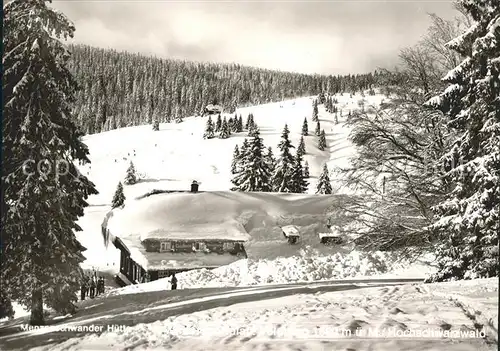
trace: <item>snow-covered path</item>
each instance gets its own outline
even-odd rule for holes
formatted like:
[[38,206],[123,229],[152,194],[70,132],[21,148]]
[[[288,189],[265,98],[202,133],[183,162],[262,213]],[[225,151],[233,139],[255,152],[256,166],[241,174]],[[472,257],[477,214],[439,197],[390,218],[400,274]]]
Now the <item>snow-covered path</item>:
[[[191,289],[172,291],[164,291],[136,294],[111,296],[105,299],[88,300],[82,303],[80,312],[70,320],[59,320],[61,323],[41,329],[28,331],[23,330],[20,324],[0,328],[0,344],[2,349],[8,349],[38,345],[57,340],[61,342],[69,338],[82,335],[88,333],[70,329],[77,326],[104,326],[104,332],[108,325],[115,325],[134,326],[140,323],[149,323],[163,320],[171,316],[192,313],[214,308],[252,301],[262,304],[263,300],[298,294],[311,294],[332,291],[352,290],[374,286],[382,286],[421,282],[421,279],[357,279],[353,280],[327,281],[312,283],[303,283],[272,285],[267,286],[217,289]],[[61,328],[66,330],[61,333]]]
[[456,351],[475,350],[496,350],[498,346],[498,281],[493,279],[433,284],[411,284],[373,287],[327,292],[323,290],[307,294],[292,289],[284,296],[249,302],[239,302],[233,292],[227,307],[217,307],[204,303],[201,310],[191,304],[171,315],[164,314],[162,318],[152,323],[142,323],[139,318],[134,325],[99,334],[93,333],[63,341],[53,333],[51,344],[43,345],[37,337],[32,336],[29,341],[39,346],[36,350],[92,350],[119,349],[123,350],[164,349],[197,351],[242,350],[318,350],[373,350],[388,351],[399,350]]

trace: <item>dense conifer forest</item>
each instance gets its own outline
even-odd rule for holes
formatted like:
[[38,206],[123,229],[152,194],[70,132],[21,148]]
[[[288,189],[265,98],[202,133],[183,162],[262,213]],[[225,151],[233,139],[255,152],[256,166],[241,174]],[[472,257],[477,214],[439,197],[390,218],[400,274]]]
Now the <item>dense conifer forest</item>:
[[341,76],[310,75],[247,67],[237,64],[200,63],[151,57],[108,49],[96,48],[84,45],[70,45],[69,50],[73,53],[68,67],[80,85],[75,108],[74,115],[83,132],[90,134],[121,127],[148,124],[155,121],[168,122],[187,116],[200,114],[206,104],[220,104],[226,112],[232,113],[236,107],[275,101],[302,96],[315,95],[322,91],[333,92],[354,92],[371,87],[377,81],[378,73]]

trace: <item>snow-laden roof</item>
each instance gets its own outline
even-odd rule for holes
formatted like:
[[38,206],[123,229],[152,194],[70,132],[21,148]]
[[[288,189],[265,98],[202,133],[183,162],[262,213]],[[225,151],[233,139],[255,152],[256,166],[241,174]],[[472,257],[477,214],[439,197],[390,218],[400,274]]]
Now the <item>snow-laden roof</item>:
[[[319,195],[231,192],[221,192],[177,193],[163,193],[142,198],[129,200],[124,208],[114,210],[103,223],[104,230],[108,231],[111,242],[117,236],[131,252],[131,257],[144,268],[155,266],[154,260],[167,254],[146,252],[142,242],[147,239],[167,240],[228,241],[239,241],[243,242],[252,239],[245,229],[268,228],[279,216],[285,216],[291,220],[311,217],[315,218],[322,215],[332,204],[338,196],[334,195]],[[230,258],[218,257],[225,262]],[[207,262],[211,267],[216,265]],[[191,253],[186,257],[194,257]],[[235,259],[233,255],[226,255]]]
[[300,235],[299,231],[297,227],[293,225],[287,225],[289,226],[284,226],[282,227],[283,233],[287,236],[300,236]]

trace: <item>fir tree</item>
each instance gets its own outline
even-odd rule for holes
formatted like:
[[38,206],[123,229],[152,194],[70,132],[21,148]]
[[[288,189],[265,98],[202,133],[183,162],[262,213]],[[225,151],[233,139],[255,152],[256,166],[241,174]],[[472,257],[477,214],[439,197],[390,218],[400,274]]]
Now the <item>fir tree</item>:
[[218,114],[218,116],[216,122],[215,128],[215,132],[220,132],[222,127],[222,119],[221,114]]
[[137,180],[137,175],[135,167],[132,161],[131,161],[129,166],[126,172],[126,177],[125,175],[124,183],[127,185],[132,185],[137,183],[138,179]]
[[314,100],[313,107],[312,120],[315,122],[319,122],[318,115],[318,104],[317,100]]
[[297,152],[294,161],[292,171],[292,191],[295,193],[303,193],[307,191],[308,187],[308,182],[304,176],[304,170],[302,164],[303,159],[303,155],[297,148]]
[[212,121],[211,116],[209,116],[206,124],[205,131],[203,137],[205,139],[211,139],[215,137],[214,125]]
[[224,117],[221,128],[219,136],[219,138],[224,139],[226,139],[230,137],[230,131],[226,118]]
[[499,271],[498,236],[500,229],[500,133],[500,59],[500,7],[495,0],[464,1],[460,3],[475,22],[465,33],[449,43],[449,47],[465,58],[457,67],[449,72],[444,79],[449,85],[441,95],[430,100],[428,104],[441,110],[449,120],[449,129],[454,135],[452,146],[442,160],[447,172],[447,180],[451,187],[448,197],[436,207],[437,220],[433,227],[437,236],[438,272],[429,280],[438,281],[498,276]]
[[302,130],[302,135],[304,136],[308,136],[308,125],[307,118],[305,118],[303,123]]
[[285,125],[281,138],[282,139],[278,145],[280,151],[280,155],[277,161],[274,173],[272,179],[273,188],[275,192],[292,192],[292,177],[294,158],[292,154],[290,153],[290,149],[294,147],[291,143],[289,136],[289,130],[287,125]]
[[[159,123],[158,119],[156,119],[153,121],[153,125],[152,127],[153,131],[159,131]],[[114,121],[114,118],[113,119]]]
[[274,174],[276,163],[272,149],[272,147],[268,147],[267,152],[265,156],[266,164],[267,162],[271,174]]
[[233,157],[231,165],[231,174],[235,175],[238,171],[238,166],[240,154],[239,150],[238,145],[235,145],[235,148],[233,152]]
[[248,136],[250,137],[254,137],[256,132],[259,131],[259,135],[260,133],[259,129],[256,123],[252,121],[252,122],[248,130]]
[[306,154],[304,138],[302,135],[297,149],[297,154],[301,154],[299,155],[304,156]]
[[264,151],[265,147],[258,128],[255,131],[254,136],[248,144],[248,148],[246,148],[246,153],[245,162],[241,164],[241,167],[239,171],[234,177],[232,181],[236,186],[233,190],[246,191],[257,191],[268,192],[272,189],[270,181],[271,175],[268,162],[266,162]]
[[324,130],[322,130],[318,139],[318,149],[322,151],[324,151],[325,150],[327,146],[326,141],[326,135]]
[[[75,231],[82,231],[76,222],[83,215],[87,197],[97,193],[94,185],[84,176],[80,174],[74,163],[84,164],[89,163],[87,146],[81,141],[82,134],[73,122],[72,114],[78,86],[67,67],[70,55],[60,41],[73,36],[74,26],[63,14],[48,7],[46,1],[36,0],[26,1],[14,0],[4,5],[3,68],[3,116],[2,209],[2,268],[0,272],[0,282],[6,296],[31,310],[30,324],[35,325],[44,325],[43,304],[62,314],[75,313],[77,297],[83,275],[80,265],[85,259],[82,253],[85,249],[76,238]],[[40,169],[31,166],[27,161],[47,166]]]
[[307,179],[310,177],[309,166],[307,161],[305,161],[304,166],[304,170],[303,168],[304,174],[304,178]]
[[243,116],[239,115],[237,126],[237,132],[242,132],[243,130],[243,122],[242,117]]
[[247,118],[246,125],[245,123],[245,128],[246,130],[250,130],[251,126],[255,124],[254,119],[254,117],[252,113],[250,113]]
[[123,186],[121,182],[119,182],[116,190],[112,200],[112,207],[113,209],[116,208],[123,206],[126,198],[125,198]]
[[321,126],[319,121],[316,122],[315,134],[316,136],[320,136],[321,132]]
[[332,194],[332,188],[329,177],[329,172],[326,164],[324,164],[323,169],[318,179],[318,182],[316,188],[316,194]]

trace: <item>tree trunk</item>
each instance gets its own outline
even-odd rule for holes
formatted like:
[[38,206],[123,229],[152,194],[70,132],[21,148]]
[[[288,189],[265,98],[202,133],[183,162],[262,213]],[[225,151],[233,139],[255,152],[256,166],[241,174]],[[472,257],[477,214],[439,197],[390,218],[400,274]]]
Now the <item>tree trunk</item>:
[[30,320],[30,324],[33,325],[43,325],[44,323],[43,308],[43,301],[42,290],[39,288],[35,288],[32,292],[31,313]]

